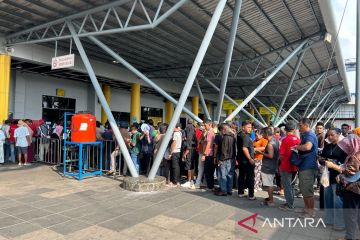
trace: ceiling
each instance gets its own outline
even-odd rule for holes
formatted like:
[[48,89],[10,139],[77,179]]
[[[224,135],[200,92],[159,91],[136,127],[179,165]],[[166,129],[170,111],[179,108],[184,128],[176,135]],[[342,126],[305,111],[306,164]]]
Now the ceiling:
[[[323,40],[326,30],[317,0],[243,0],[226,93],[234,98],[243,98],[263,81],[266,76],[302,42],[306,39],[311,47],[307,48],[289,96],[285,104],[285,109],[289,107],[298,99],[311,83],[326,71],[328,78],[320,83],[313,106],[329,91],[336,86],[343,87],[343,80],[338,72],[338,67],[334,57],[331,61],[332,46]],[[166,79],[170,81],[185,83],[187,77],[217,3],[215,0],[190,0],[157,27],[149,30],[126,32],[98,36],[98,38],[151,79]],[[113,2],[106,0],[1,0],[0,4],[0,33],[8,35],[89,9]],[[199,83],[204,94],[218,94],[204,81],[204,77],[220,87],[221,77],[232,19],[235,0],[228,0],[198,75]],[[280,103],[285,92],[299,56],[290,60],[282,69],[256,97],[269,105]],[[36,66],[19,61],[13,61],[13,67],[22,64],[20,71],[29,71],[76,80],[88,81],[88,76],[68,69],[52,72],[49,66]],[[112,64],[114,60],[86,38],[81,38],[87,53],[91,58]],[[129,25],[134,26],[144,24],[147,18],[140,3],[135,6]],[[124,22],[132,8],[133,0],[115,8],[119,18]],[[151,18],[155,15],[160,0],[142,0],[143,5]],[[347,102],[345,88],[332,94],[328,101],[329,105],[337,98],[342,98],[342,102]],[[115,15],[110,14],[104,24],[104,29],[116,28],[117,20]],[[100,26],[107,13],[105,10],[92,14],[95,25]],[[305,109],[313,94],[315,87],[295,110],[300,113]],[[114,87],[129,88],[128,84],[119,82],[113,79],[103,79],[99,81],[108,82]],[[165,0],[161,8],[163,12],[179,2],[174,0]],[[69,48],[70,40],[58,41],[58,47],[65,50]],[[53,48],[54,42],[40,43]],[[79,26],[83,23],[74,19],[73,23]],[[83,28],[90,31],[91,22]],[[53,28],[59,32],[62,25],[58,25]],[[155,93],[152,89],[143,88],[150,93]]]

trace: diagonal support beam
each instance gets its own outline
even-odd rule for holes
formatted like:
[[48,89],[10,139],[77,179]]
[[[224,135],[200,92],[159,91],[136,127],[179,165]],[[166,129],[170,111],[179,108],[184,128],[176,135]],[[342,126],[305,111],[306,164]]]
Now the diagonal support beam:
[[341,105],[341,102],[339,105],[335,110],[327,119],[324,124],[325,127],[326,125],[330,120],[331,119],[335,116],[340,109]]
[[253,102],[249,102],[249,103],[252,107],[259,117],[262,123],[266,126],[267,125],[265,120],[260,113]]
[[340,98],[339,96],[326,110],[327,111],[324,111],[322,115],[318,118],[314,122],[311,128],[312,128],[312,129],[316,126],[317,122],[322,121],[320,120],[324,118],[323,117],[327,114],[328,111],[333,109],[335,105],[338,101]]
[[225,120],[226,121],[228,121],[232,119],[239,113],[241,109],[245,107],[245,106],[258,92],[262,90],[271,79],[288,63],[292,57],[296,55],[304,46],[308,41],[308,39],[306,39],[286,58],[285,58],[279,66],[262,82],[261,82],[259,86],[254,89],[252,93],[236,108]]
[[282,110],[288,96],[292,87],[293,83],[298,71],[300,66],[302,62],[302,60],[306,52],[307,51],[303,51],[299,57],[297,61],[296,65],[291,77],[289,84],[287,88],[284,96],[279,106],[279,110],[278,110],[275,118],[275,122],[279,119],[281,111]]
[[242,0],[236,0],[235,5],[235,7],[233,13],[231,29],[228,42],[227,50],[226,54],[224,67],[222,75],[222,80],[221,80],[219,96],[218,101],[218,107],[215,116],[216,121],[220,121],[221,112],[227,83],[230,68],[232,57],[237,30],[240,14],[242,4]]
[[211,120],[211,117],[207,108],[205,100],[199,84],[197,78],[195,81],[197,90],[200,97],[200,99],[202,107],[207,119],[210,120]]
[[[147,84],[153,88],[160,94],[164,97],[171,102],[176,105],[178,104],[178,101],[174,99],[174,98],[161,88],[142,73],[129,63],[123,58],[121,57],[109,47],[93,36],[89,36],[88,38],[95,44],[115,59],[130,71],[140,78],[141,79]],[[202,120],[185,107],[184,107],[183,111],[185,112],[193,119],[197,122],[203,122]]]
[[[207,29],[204,37],[197,54],[182,92],[179,99],[178,103],[174,111],[173,116],[169,124],[168,128],[164,137],[163,138],[163,142],[166,143],[170,142],[175,128],[187,99],[199,70],[206,53],[219,21],[227,0],[219,0]],[[168,144],[162,144],[159,149],[148,177],[150,180],[154,179],[157,171],[159,167],[165,153]]]
[[305,117],[315,97],[317,92],[318,92],[319,89],[321,85],[322,81],[321,80],[318,84],[318,85],[313,94],[307,106],[305,112],[304,110],[303,118]]
[[125,160],[128,166],[130,172],[133,177],[138,177],[138,173],[133,162],[129,153],[126,145],[121,135],[120,131],[112,114],[109,106],[103,93],[94,71],[87,56],[85,51],[79,38],[76,34],[74,27],[71,22],[67,22],[68,27],[70,31],[82,60],[89,75],[91,81],[94,87],[96,93],[105,112],[108,118],[110,124]]
[[[265,125],[260,121],[249,113],[249,112],[244,109],[240,110],[246,115],[259,124],[260,126],[265,127],[266,127],[266,123]],[[213,83],[209,80],[205,78],[204,79],[205,81],[216,90],[219,91],[221,90]],[[236,106],[239,106],[239,104],[233,99],[228,95],[226,93],[224,96],[231,102]]]
[[303,94],[289,109],[276,123],[274,126],[277,127],[284,121],[287,117],[305,97],[311,90],[311,89],[315,87],[317,83],[321,81],[322,78],[325,73],[324,73],[315,81],[309,87]]
[[325,96],[321,98],[321,99],[318,103],[307,116],[307,118],[310,118],[315,112],[320,105],[326,100],[328,96],[334,92],[334,89],[331,89]]

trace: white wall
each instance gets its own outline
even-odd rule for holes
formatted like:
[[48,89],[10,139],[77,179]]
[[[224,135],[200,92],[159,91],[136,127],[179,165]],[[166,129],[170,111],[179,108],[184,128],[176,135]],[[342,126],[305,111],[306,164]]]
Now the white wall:
[[[10,104],[11,108],[10,109],[14,111],[14,118],[19,118],[42,119],[42,95],[56,96],[56,89],[61,88],[65,90],[65,97],[76,99],[76,111],[91,111],[99,120],[101,116],[101,106],[91,84],[64,79],[56,78],[29,73],[23,73],[17,70],[16,73],[12,75],[12,83],[14,86],[11,90],[11,97],[13,94],[14,97]],[[110,107],[112,111],[130,112],[130,99],[131,95],[130,91],[114,89],[112,89]],[[163,114],[165,114],[165,107],[164,98],[147,94],[141,94],[141,106],[143,106],[163,109]]]
[[76,99],[76,111],[87,110],[87,84],[79,82],[44,76],[37,74],[35,74],[16,72],[15,90],[14,111],[14,118],[21,118],[40,119],[42,116],[42,95],[56,96],[56,89],[61,88],[65,90],[65,97]]

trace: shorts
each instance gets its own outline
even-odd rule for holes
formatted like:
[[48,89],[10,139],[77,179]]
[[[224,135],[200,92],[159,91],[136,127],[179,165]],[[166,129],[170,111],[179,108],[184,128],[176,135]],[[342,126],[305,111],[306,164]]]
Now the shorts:
[[27,154],[28,152],[28,147],[20,147],[18,146],[17,148],[18,154]]
[[274,186],[274,182],[275,174],[269,174],[261,172],[261,176],[263,185],[265,187],[272,187]]
[[314,187],[313,187],[317,174],[318,170],[316,169],[309,169],[307,170],[299,171],[299,187],[303,197],[310,197],[314,196]]
[[187,157],[185,158],[184,163],[184,169],[188,171],[189,170],[194,170],[195,168],[195,166],[194,149],[189,149],[189,153]]

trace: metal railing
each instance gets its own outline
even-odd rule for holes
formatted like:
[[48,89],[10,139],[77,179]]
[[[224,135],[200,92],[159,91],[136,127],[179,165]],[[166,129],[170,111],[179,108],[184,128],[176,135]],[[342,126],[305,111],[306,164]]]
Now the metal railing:
[[[54,138],[36,138],[36,143],[35,147],[36,151],[36,161],[44,163],[54,165],[63,165],[63,149],[64,147],[63,140]],[[106,172],[110,171],[111,163],[111,157],[113,157],[115,161],[115,173],[121,175],[119,174],[127,175],[127,167],[121,154],[119,150],[116,150],[116,142],[113,140],[103,140],[103,157],[102,170]],[[100,151],[99,146],[92,146],[90,145],[83,149],[83,156],[87,156],[85,160],[88,169],[94,169],[101,165],[99,163],[100,155]],[[78,147],[69,145],[66,150],[66,154],[69,170],[76,169],[78,168]]]

